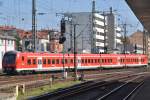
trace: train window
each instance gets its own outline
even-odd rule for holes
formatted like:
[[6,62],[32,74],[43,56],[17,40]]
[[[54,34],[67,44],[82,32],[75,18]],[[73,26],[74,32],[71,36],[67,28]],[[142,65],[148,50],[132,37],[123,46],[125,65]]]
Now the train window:
[[120,59],[121,64],[122,63],[122,59]]
[[110,60],[111,59],[108,59],[108,63],[111,63]]
[[87,59],[85,59],[85,63],[87,63]]
[[73,63],[73,59],[71,59],[71,63]]
[[[4,58],[5,63],[10,64],[15,64],[16,60],[16,55],[14,54],[5,54],[3,60]],[[2,52],[2,56],[3,58],[3,53],[5,52]]]
[[43,64],[46,64],[46,59],[43,59]]
[[36,59],[33,59],[33,64],[36,64]]
[[102,59],[102,63],[104,63],[104,59]]
[[84,63],[84,59],[80,60],[83,62],[81,63]]
[[55,64],[55,59],[52,59],[52,64]]
[[64,59],[61,59],[61,63],[64,64]]
[[51,64],[51,60],[49,58],[48,60],[48,64]]
[[95,59],[95,63],[97,63],[97,59]]
[[111,64],[112,63],[112,59],[110,59]]
[[88,59],[88,63],[90,63],[90,59]]
[[22,56],[22,61],[24,61],[24,56]]
[[100,59],[98,59],[98,63],[100,63]]
[[105,59],[105,64],[107,61],[107,59]]
[[57,59],[56,62],[56,64],[59,64],[59,59]]
[[68,60],[66,58],[65,61],[66,65],[68,62]]
[[93,63],[93,59],[92,58],[91,63]]
[[28,65],[32,64],[31,63],[31,59],[28,59],[27,62]]

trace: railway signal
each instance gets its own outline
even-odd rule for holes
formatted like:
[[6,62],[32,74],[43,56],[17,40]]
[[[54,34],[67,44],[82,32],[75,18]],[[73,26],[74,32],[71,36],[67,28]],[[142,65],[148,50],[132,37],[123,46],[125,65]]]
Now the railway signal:
[[59,43],[62,44],[66,41],[66,36],[65,38],[62,34],[59,39]]
[[65,25],[65,19],[63,17],[61,20],[61,34],[65,33],[66,29],[65,27],[66,23]]
[[65,29],[66,31],[65,26],[65,19],[63,17],[61,20],[61,35],[59,39],[59,43],[62,44],[66,41],[66,37],[64,37]]

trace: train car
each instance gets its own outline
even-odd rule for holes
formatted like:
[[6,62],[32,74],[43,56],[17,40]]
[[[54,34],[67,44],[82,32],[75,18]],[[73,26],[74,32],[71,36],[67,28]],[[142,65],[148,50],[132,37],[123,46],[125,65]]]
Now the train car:
[[[2,69],[4,73],[9,73],[28,72],[49,71],[54,71],[63,70],[63,68],[68,69],[73,69],[75,65],[77,68],[78,69],[86,69],[105,68],[111,68],[126,67],[143,66],[147,66],[148,60],[146,55],[138,54],[76,54],[76,56],[74,56],[74,54],[64,54],[40,53],[24,52],[8,51],[10,52],[6,52],[3,58],[2,65]],[[77,63],[74,63],[75,62]]]

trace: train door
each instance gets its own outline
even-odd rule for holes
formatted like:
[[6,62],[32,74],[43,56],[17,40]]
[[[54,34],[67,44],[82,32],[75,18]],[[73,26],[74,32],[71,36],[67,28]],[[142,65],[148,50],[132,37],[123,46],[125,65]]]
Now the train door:
[[81,57],[78,57],[77,60],[77,68],[80,68],[81,66]]
[[42,69],[42,57],[38,57],[40,58],[37,58],[38,62],[38,69]]
[[120,56],[118,56],[116,62],[118,66],[120,66],[120,62],[121,60]]

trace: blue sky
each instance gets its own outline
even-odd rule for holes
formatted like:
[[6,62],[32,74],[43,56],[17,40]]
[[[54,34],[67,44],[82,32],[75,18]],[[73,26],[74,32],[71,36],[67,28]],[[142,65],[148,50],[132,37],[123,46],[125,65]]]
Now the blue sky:
[[[40,13],[46,13],[43,15],[38,15],[37,18],[37,23],[38,29],[49,28],[49,29],[53,28],[54,29],[59,29],[59,24],[60,18],[63,16],[56,16],[56,13],[71,12],[87,12],[91,11],[91,1],[93,0],[36,0],[37,4],[36,2],[37,12]],[[31,6],[32,0],[0,0],[0,25],[11,25],[15,26],[19,28],[27,29],[31,29],[31,22],[32,17],[31,14],[32,8]],[[128,6],[125,2],[125,0],[96,0],[96,9],[100,11],[104,11],[102,10],[108,11],[111,6],[114,10],[117,10],[117,12],[115,12],[118,20],[119,19],[120,19],[120,23],[124,23],[125,22],[132,25],[132,27],[130,26],[127,27],[128,31],[128,35],[129,34],[137,30],[137,29],[141,29],[142,31],[142,27],[140,23],[132,12]]]

